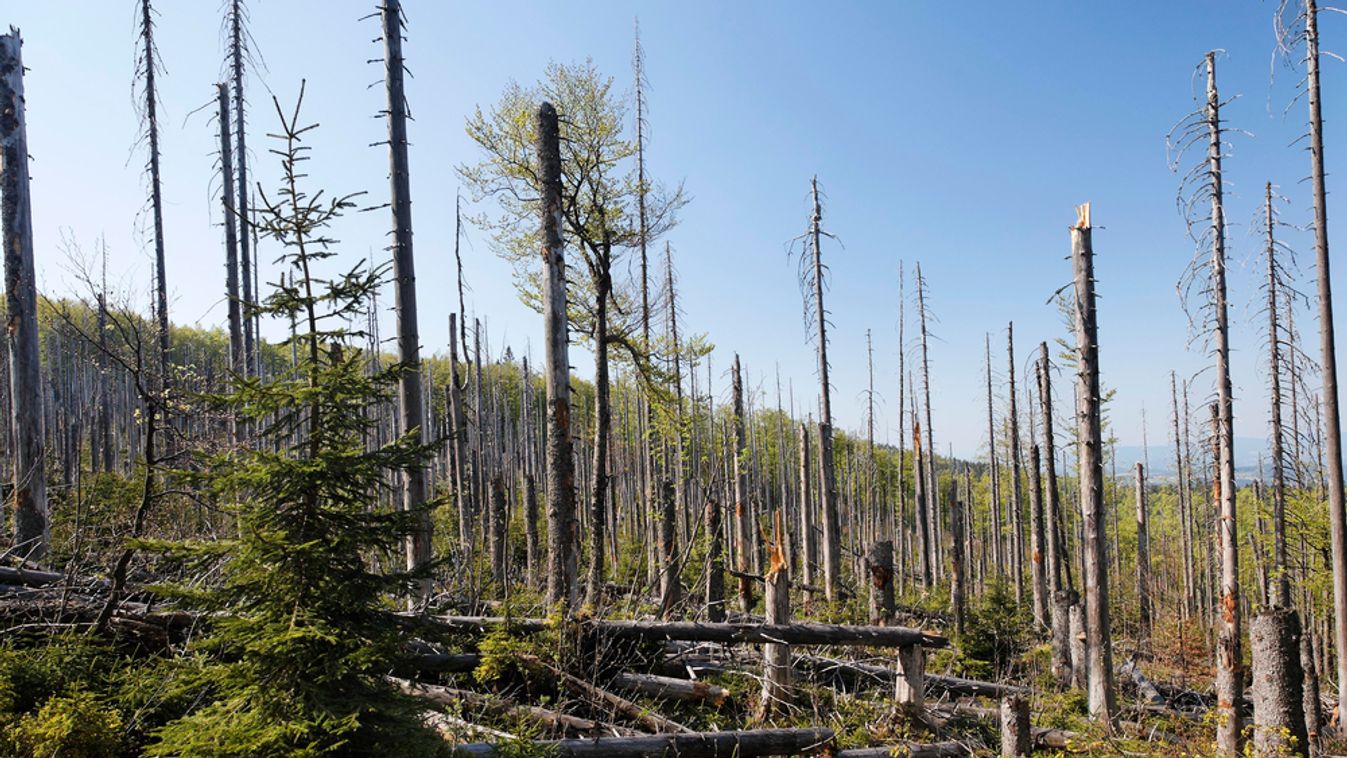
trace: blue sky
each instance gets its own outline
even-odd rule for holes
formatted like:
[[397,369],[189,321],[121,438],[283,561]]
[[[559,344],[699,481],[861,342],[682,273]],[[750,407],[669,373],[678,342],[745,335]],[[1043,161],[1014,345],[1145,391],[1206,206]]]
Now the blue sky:
[[[408,55],[417,269],[425,350],[444,351],[450,306],[455,165],[478,158],[462,127],[473,108],[493,104],[508,81],[534,82],[549,60],[593,62],[628,88],[633,20],[639,15],[650,83],[650,168],[664,182],[684,181],[692,200],[672,234],[687,330],[710,334],[721,398],[734,351],[771,402],[777,365],[801,409],[815,407],[815,362],[786,245],[807,222],[809,176],[817,174],[828,197],[825,225],[845,246],[830,246],[834,408],[841,426],[862,427],[866,328],[875,332],[876,383],[883,399],[879,436],[896,427],[898,265],[922,262],[937,320],[930,349],[936,446],[970,456],[985,447],[982,341],[990,330],[997,382],[1005,381],[1005,323],[1014,320],[1021,366],[1038,341],[1066,333],[1049,296],[1070,278],[1068,232],[1075,203],[1093,202],[1104,382],[1119,391],[1111,413],[1121,443],[1140,444],[1143,405],[1154,445],[1167,429],[1170,368],[1194,376],[1209,360],[1194,347],[1174,286],[1194,250],[1174,205],[1178,180],[1166,163],[1165,134],[1193,106],[1194,70],[1207,49],[1224,49],[1217,68],[1230,123],[1254,135],[1232,135],[1227,177],[1237,434],[1263,437],[1267,417],[1257,239],[1250,225],[1269,179],[1288,197],[1283,219],[1304,224],[1310,217],[1303,143],[1304,104],[1284,113],[1299,73],[1273,65],[1273,1],[1082,3],[523,2],[453,3],[407,0]],[[147,288],[153,268],[137,226],[144,190],[131,85],[136,5],[126,0],[9,3],[5,19],[23,30],[40,286],[51,293],[71,287],[60,240],[67,233],[88,251],[103,234],[111,250],[110,268],[128,287]],[[255,177],[269,187],[277,173],[263,135],[275,124],[268,89],[288,105],[307,78],[306,118],[322,124],[312,139],[314,187],[387,197],[383,122],[371,117],[381,106],[375,22],[369,2],[251,0],[252,33],[266,68],[251,76],[251,144]],[[166,239],[174,321],[223,324],[223,260],[213,152],[218,133],[208,114],[224,57],[217,2],[161,0],[158,41],[166,72],[161,80]],[[538,344],[542,320],[517,302],[507,264],[494,257],[484,235],[471,229],[465,255],[471,309],[489,319],[492,346]],[[1344,111],[1342,63],[1324,59],[1330,194],[1347,147],[1336,128]],[[348,256],[382,255],[388,218],[383,212],[352,216],[337,230]],[[1326,49],[1342,49],[1347,20],[1327,13],[1322,24]],[[1314,290],[1310,237],[1296,234],[1305,290]],[[1347,219],[1333,193],[1329,221],[1336,241]],[[1195,403],[1210,389],[1210,371],[1197,376]],[[1300,323],[1314,353],[1316,328],[1307,315]],[[1061,375],[1057,397],[1069,398],[1069,376]],[[581,375],[592,371],[582,353],[574,358]],[[1334,285],[1347,298],[1341,264]]]

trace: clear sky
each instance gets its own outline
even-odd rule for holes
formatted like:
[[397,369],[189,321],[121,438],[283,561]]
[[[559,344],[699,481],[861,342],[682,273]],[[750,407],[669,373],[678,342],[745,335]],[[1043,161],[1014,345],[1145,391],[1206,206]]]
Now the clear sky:
[[[649,169],[661,181],[685,181],[692,200],[669,239],[676,253],[686,330],[706,332],[716,347],[717,393],[727,395],[726,369],[736,350],[769,403],[777,366],[800,408],[814,408],[817,382],[787,242],[807,224],[809,176],[817,174],[827,194],[825,225],[845,246],[829,245],[834,404],[840,425],[858,430],[864,421],[865,329],[874,330],[881,440],[896,428],[898,261],[923,263],[936,322],[930,352],[936,445],[970,456],[985,448],[983,338],[991,331],[996,380],[1005,381],[1005,327],[1014,320],[1021,366],[1039,340],[1066,333],[1055,307],[1044,303],[1070,276],[1068,231],[1075,203],[1093,202],[1103,380],[1119,392],[1111,413],[1121,444],[1141,443],[1141,408],[1147,408],[1152,445],[1166,437],[1170,368],[1192,376],[1210,361],[1195,347],[1174,287],[1194,250],[1174,205],[1178,181],[1166,162],[1165,134],[1194,104],[1195,68],[1208,49],[1224,49],[1217,67],[1229,122],[1253,135],[1232,134],[1227,178],[1237,435],[1263,437],[1267,413],[1258,238],[1251,224],[1269,179],[1288,197],[1283,218],[1302,225],[1310,220],[1303,132],[1303,100],[1287,111],[1299,73],[1272,65],[1274,1],[1194,0],[1114,3],[894,2],[443,2],[407,0],[412,193],[424,349],[444,351],[450,307],[455,166],[479,157],[462,129],[468,113],[494,103],[508,80],[537,81],[548,61],[592,60],[629,89],[633,20],[639,15],[650,83]],[[103,234],[121,282],[146,290],[153,271],[140,226],[145,187],[132,92],[136,6],[131,0],[46,0],[6,4],[4,19],[23,31],[39,284],[48,293],[69,289],[63,233],[89,251]],[[277,172],[263,135],[276,124],[268,90],[289,104],[307,78],[306,116],[322,125],[312,139],[314,186],[387,199],[387,162],[380,119],[377,24],[370,1],[251,0],[252,34],[265,68],[250,76],[250,145],[256,179],[271,187]],[[174,322],[223,324],[223,251],[214,154],[213,85],[222,75],[221,10],[213,0],[159,0],[166,245]],[[465,253],[471,310],[489,319],[492,346],[540,344],[541,318],[518,303],[506,264],[494,257],[483,234],[470,229]],[[1342,64],[1325,57],[1325,110],[1330,193],[1346,154]],[[384,255],[387,213],[352,216],[337,230],[348,255]],[[1324,48],[1343,51],[1347,19],[1324,14]],[[1305,290],[1314,291],[1311,239],[1296,234]],[[1329,228],[1343,230],[1347,217],[1333,193]],[[1195,403],[1209,393],[1213,372],[1197,375]],[[1317,332],[1307,314],[1300,323],[1313,354]],[[1335,287],[1347,299],[1344,265],[1337,266]],[[1069,376],[1061,375],[1057,397],[1069,398]],[[589,375],[588,356],[576,355],[577,371]]]

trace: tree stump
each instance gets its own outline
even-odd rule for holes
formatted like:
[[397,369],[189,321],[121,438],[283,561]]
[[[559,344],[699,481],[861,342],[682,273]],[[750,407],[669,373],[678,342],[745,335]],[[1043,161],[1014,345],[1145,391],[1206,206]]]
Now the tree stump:
[[1000,707],[1001,729],[1001,756],[1009,757],[1026,756],[1030,753],[1032,739],[1029,705],[1027,700],[1015,695],[1009,695],[1002,699]]
[[1291,608],[1270,608],[1255,616],[1250,623],[1250,644],[1252,659],[1252,696],[1254,708],[1254,753],[1259,756],[1308,755],[1308,739],[1304,712],[1300,641],[1302,635],[1298,614]]

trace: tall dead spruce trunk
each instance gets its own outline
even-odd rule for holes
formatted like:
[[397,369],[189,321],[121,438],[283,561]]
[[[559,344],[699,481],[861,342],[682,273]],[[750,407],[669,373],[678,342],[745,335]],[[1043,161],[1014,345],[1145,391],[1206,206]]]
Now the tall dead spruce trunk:
[[1265,192],[1265,211],[1267,271],[1267,292],[1271,433],[1271,460],[1273,493],[1274,563],[1274,605],[1281,608],[1291,608],[1291,600],[1286,538],[1286,523],[1285,458],[1283,438],[1281,374],[1282,370],[1281,343],[1281,331],[1278,325],[1279,314],[1277,293],[1281,285],[1276,256],[1278,244],[1275,237],[1275,215],[1272,202],[1272,184],[1267,182]]
[[1151,571],[1149,548],[1149,520],[1146,485],[1146,474],[1142,462],[1138,461],[1135,468],[1135,494],[1137,538],[1136,583],[1140,628],[1140,641],[1143,645],[1149,638],[1152,618]]
[[154,32],[153,13],[150,0],[141,0],[140,34],[143,47],[140,73],[144,78],[144,118],[149,154],[150,197],[155,250],[156,274],[156,316],[158,324],[159,359],[163,380],[168,381],[168,356],[170,348],[170,337],[163,233],[159,138],[157,118],[157,91],[156,87],[157,55],[153,36]]
[[826,313],[824,301],[824,269],[821,257],[821,206],[816,176],[811,181],[813,205],[810,233],[813,274],[812,278],[815,313],[817,321],[817,348],[820,388],[819,450],[820,458],[820,487],[823,534],[822,547],[825,591],[827,600],[832,602],[838,599],[840,588],[841,552],[834,459],[828,359],[827,354]]
[[[230,370],[237,374],[247,376],[246,353],[242,332],[239,291],[237,220],[234,201],[232,177],[233,171],[229,130],[229,102],[226,85],[220,82],[217,86],[218,116],[220,131],[220,157],[222,178],[221,196],[226,245],[226,277],[228,325],[230,352]],[[238,416],[231,412],[228,421],[230,442],[235,445],[239,443]]]
[[576,543],[578,538],[574,507],[575,490],[569,383],[568,333],[561,195],[562,191],[558,117],[554,107],[544,101],[537,112],[539,174],[541,178],[542,212],[541,233],[544,276],[545,384],[547,405],[545,463],[548,522],[548,563],[547,602],[552,605],[562,604],[567,611],[572,607],[577,564]]
[[0,235],[4,250],[12,447],[13,451],[15,542],[20,554],[38,560],[45,555],[49,542],[48,509],[44,463],[45,436],[38,331],[23,76],[20,32],[12,26],[8,35],[0,35]]
[[1311,157],[1311,179],[1314,209],[1315,243],[1320,334],[1324,444],[1327,465],[1328,505],[1330,520],[1334,610],[1334,645],[1337,657],[1338,702],[1347,704],[1347,513],[1344,509],[1344,474],[1342,456],[1340,414],[1328,237],[1323,138],[1320,87],[1320,58],[1316,0],[1304,0],[1308,106],[1309,110],[1309,150]]
[[[393,267],[399,355],[401,365],[399,410],[403,434],[416,431],[419,440],[424,440],[424,418],[412,230],[406,110],[402,48],[402,19],[399,0],[384,0],[381,10],[383,34],[390,170],[390,201],[393,225]],[[428,511],[418,517],[415,532],[406,539],[406,563],[409,570],[422,567],[431,561],[431,520]],[[408,511],[422,509],[427,500],[426,472],[419,466],[402,471],[400,507]],[[429,595],[429,581],[423,581],[418,591],[420,601]]]
[[734,440],[735,444],[733,461],[735,508],[735,533],[737,568],[739,572],[739,592],[741,611],[746,614],[751,613],[753,605],[752,569],[753,537],[749,512],[746,458],[748,454],[745,431],[742,376],[739,357],[736,353],[732,372]]
[[1072,256],[1075,279],[1074,304],[1078,377],[1078,432],[1080,455],[1079,471],[1081,508],[1084,524],[1084,584],[1086,595],[1087,672],[1089,713],[1097,721],[1110,725],[1116,712],[1114,696],[1108,586],[1107,539],[1105,528],[1101,426],[1101,404],[1095,286],[1091,235],[1090,208],[1088,202],[1077,209],[1077,223],[1071,228]]
[[[246,38],[243,27],[244,13],[242,0],[231,0],[229,14],[230,36],[230,62],[233,80],[234,134],[236,141],[237,190],[236,203],[239,234],[239,251],[241,275],[242,326],[245,363],[239,374],[259,375],[259,353],[255,344],[261,337],[254,332],[251,310],[254,295],[252,285],[252,253],[251,240],[248,230],[249,208],[245,118],[244,73],[244,60],[247,53]],[[230,183],[231,175],[226,171],[224,181]]]
[[[1007,333],[1007,346],[1009,410],[1011,497],[1010,506],[1011,514],[1010,523],[1013,530],[1012,544],[1014,589],[1017,605],[1023,605],[1024,549],[1023,520],[1022,516],[1021,455],[1017,397],[1015,380],[1016,368],[1015,362],[1013,322],[1009,322]],[[1043,598],[1036,593],[1033,598],[1034,608],[1038,609]],[[1037,584],[1033,590],[1037,593]]]
[[1217,373],[1219,537],[1221,556],[1216,692],[1218,714],[1217,745],[1221,752],[1232,755],[1239,751],[1240,733],[1238,702],[1242,692],[1242,672],[1238,572],[1238,548],[1236,514],[1236,487],[1233,446],[1233,404],[1229,360],[1224,209],[1223,205],[1222,130],[1219,111],[1220,103],[1215,74],[1214,52],[1206,56],[1207,96],[1205,123],[1208,136],[1207,179],[1211,205],[1210,219],[1211,229],[1210,288],[1215,319]]

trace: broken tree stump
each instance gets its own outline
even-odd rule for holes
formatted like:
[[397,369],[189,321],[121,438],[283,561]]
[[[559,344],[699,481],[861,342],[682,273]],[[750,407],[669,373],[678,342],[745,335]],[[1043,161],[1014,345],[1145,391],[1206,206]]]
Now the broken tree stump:
[[1269,608],[1250,619],[1250,647],[1252,659],[1252,697],[1254,709],[1253,753],[1260,756],[1283,755],[1308,756],[1308,741],[1303,702],[1303,676],[1300,647],[1301,628],[1297,612],[1288,608]]
[[1029,755],[1031,748],[1032,734],[1030,722],[1029,702],[1013,694],[1002,699],[1000,704],[1001,740],[1001,748],[1000,755],[1006,758],[1016,758]]

